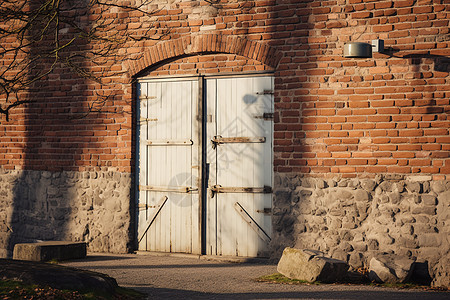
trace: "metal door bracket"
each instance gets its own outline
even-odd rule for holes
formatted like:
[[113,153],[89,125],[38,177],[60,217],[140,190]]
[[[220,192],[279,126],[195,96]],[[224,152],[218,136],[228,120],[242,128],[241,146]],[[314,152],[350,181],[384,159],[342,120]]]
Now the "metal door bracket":
[[270,208],[265,208],[262,210],[257,210],[257,213],[270,214],[272,213],[272,209]]
[[147,141],[147,145],[150,146],[189,146],[193,145],[193,140],[189,139],[191,140],[157,140]]
[[156,208],[159,206],[144,204],[139,204],[138,206],[139,210],[147,210],[151,208]]
[[212,192],[211,198],[212,196],[213,198],[216,193],[262,193],[267,194],[272,193],[272,189],[270,186],[258,187],[223,187],[220,185],[215,185],[210,188],[211,194]]
[[140,121],[141,125],[142,123],[155,122],[159,120],[156,118],[141,118]]
[[139,190],[141,191],[145,191],[164,192],[168,192],[183,193],[187,193],[191,192],[198,191],[198,188],[194,187],[186,187],[180,186],[182,187],[172,186],[155,186],[139,185]]
[[231,137],[225,138],[221,136],[213,136],[215,137],[211,140],[213,149],[216,149],[218,145],[228,143],[265,143],[267,138],[263,137]]
[[258,119],[271,120],[274,118],[274,114],[272,113],[264,113],[262,116],[260,115],[255,116],[254,118]]
[[143,95],[139,97],[139,100],[144,101],[154,99],[158,98],[155,96],[149,96]]
[[272,95],[275,93],[271,90],[265,90],[262,92],[258,92],[255,94],[260,95]]

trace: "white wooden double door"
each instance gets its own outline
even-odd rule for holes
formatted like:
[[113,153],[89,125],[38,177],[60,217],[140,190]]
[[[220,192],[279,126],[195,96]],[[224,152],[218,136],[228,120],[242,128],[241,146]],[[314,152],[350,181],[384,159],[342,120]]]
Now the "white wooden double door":
[[139,250],[149,251],[178,252],[214,255],[258,257],[267,255],[271,232],[272,183],[273,89],[273,76],[257,76],[194,78],[146,79],[140,80],[138,85],[139,113],[138,139],[139,151],[138,234]]

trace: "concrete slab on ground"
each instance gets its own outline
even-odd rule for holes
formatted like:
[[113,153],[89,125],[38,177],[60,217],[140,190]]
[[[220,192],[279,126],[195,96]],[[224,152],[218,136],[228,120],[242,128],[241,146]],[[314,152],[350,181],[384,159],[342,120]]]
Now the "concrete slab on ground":
[[13,259],[17,260],[38,261],[63,260],[83,258],[86,257],[87,251],[87,246],[85,242],[54,241],[43,241],[45,242],[27,243],[20,243],[15,245],[13,252]]

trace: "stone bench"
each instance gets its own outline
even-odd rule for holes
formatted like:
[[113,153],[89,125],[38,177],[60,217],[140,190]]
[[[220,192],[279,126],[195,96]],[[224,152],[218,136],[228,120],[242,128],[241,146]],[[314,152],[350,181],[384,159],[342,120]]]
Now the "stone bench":
[[24,243],[16,244],[14,248],[13,255],[13,259],[17,260],[40,261],[61,260],[65,260],[82,258],[86,257],[87,251],[87,246],[85,242],[52,241],[46,241],[44,242],[28,243]]

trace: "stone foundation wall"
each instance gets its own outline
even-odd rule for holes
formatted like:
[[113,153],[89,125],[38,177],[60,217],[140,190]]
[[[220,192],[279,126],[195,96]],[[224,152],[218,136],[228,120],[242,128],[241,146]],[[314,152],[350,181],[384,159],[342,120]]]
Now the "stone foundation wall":
[[450,181],[433,181],[431,176],[403,176],[392,175],[378,176],[374,179],[327,179],[278,174],[275,179],[273,219],[274,229],[273,245],[275,256],[279,257],[284,247],[305,248],[324,251],[332,257],[346,261],[354,268],[366,267],[373,256],[380,253],[391,253],[401,256],[415,258],[417,263],[416,276],[423,280],[430,275],[434,286],[449,286],[450,274],[448,267],[450,263]]
[[130,173],[123,173],[111,171],[93,172],[70,172],[10,171],[0,170],[0,257],[11,257],[14,244],[22,242],[32,242],[38,240],[57,240],[80,241],[88,242],[88,251],[103,252],[124,253],[129,251],[132,247],[132,221],[130,206],[132,179]]

